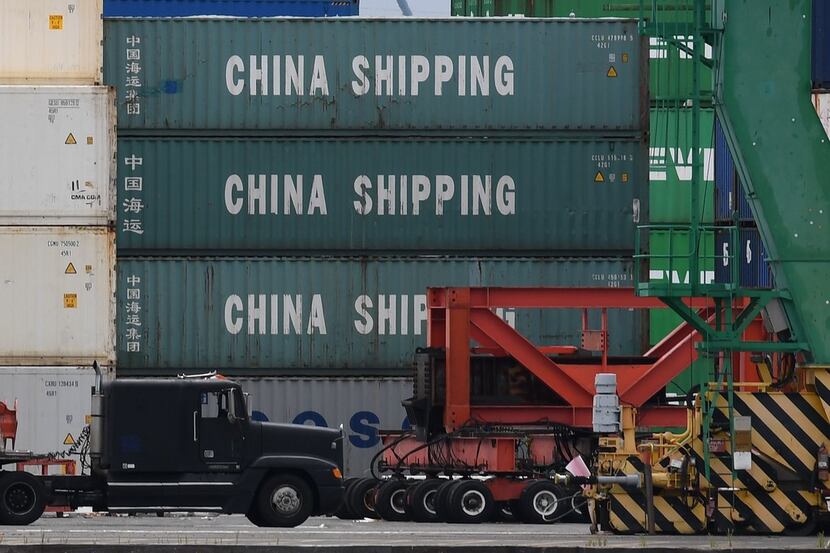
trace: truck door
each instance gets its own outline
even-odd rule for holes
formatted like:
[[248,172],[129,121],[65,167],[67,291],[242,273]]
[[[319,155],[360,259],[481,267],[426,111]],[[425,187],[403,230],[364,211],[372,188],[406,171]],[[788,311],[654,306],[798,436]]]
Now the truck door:
[[233,470],[238,470],[243,456],[243,435],[241,430],[240,417],[236,412],[237,407],[233,399],[233,388],[202,392],[198,434],[199,452],[202,461],[212,469]]

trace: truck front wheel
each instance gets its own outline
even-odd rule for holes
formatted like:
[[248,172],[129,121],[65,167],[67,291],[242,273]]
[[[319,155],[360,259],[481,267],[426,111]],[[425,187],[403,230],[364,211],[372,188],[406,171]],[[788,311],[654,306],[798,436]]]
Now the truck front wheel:
[[278,474],[268,478],[261,487],[256,498],[256,517],[250,518],[256,525],[270,527],[294,527],[300,525],[310,516],[313,506],[313,494],[307,483],[300,477],[290,474]]
[[45,508],[45,489],[42,483],[32,475],[24,472],[11,472],[7,473],[0,473],[0,525],[28,525],[39,519]]

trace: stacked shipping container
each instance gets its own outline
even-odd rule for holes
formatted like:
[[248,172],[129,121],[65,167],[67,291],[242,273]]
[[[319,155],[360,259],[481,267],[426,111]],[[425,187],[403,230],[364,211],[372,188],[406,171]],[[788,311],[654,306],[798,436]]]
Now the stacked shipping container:
[[[548,285],[615,286],[630,284],[636,214],[646,209],[645,80],[635,22],[211,19],[108,19],[105,24],[105,77],[119,88],[119,309],[118,350],[120,374],[169,374],[217,369],[236,375],[256,396],[278,398],[295,383],[311,397],[326,398],[336,377],[344,394],[383,389],[384,418],[372,407],[376,395],[352,398],[338,420],[324,414],[325,404],[306,402],[304,422],[343,424],[357,436],[349,442],[364,454],[352,466],[366,468],[377,437],[359,438],[367,426],[400,427],[401,376],[409,374],[414,348],[424,345],[426,287],[456,285]],[[507,312],[501,315],[542,344],[575,343],[580,319],[559,313]],[[644,322],[636,313],[624,312],[611,319],[613,352],[638,352],[644,345]],[[296,419],[299,407],[255,399],[255,409],[270,420]],[[140,65],[133,67],[129,55],[140,56]]]
[[[692,167],[692,113],[686,100],[692,96],[693,64],[690,56],[652,36],[649,43],[650,144],[649,149],[649,212],[642,222],[660,225],[686,225],[690,222]],[[517,16],[551,18],[639,18],[641,14],[640,3],[610,3],[605,0],[452,0],[452,14],[456,16],[490,17]],[[710,107],[705,107],[700,127],[703,185],[700,191],[701,218],[706,224],[713,221],[714,157],[712,143],[714,114]],[[664,255],[671,253],[681,255],[691,250],[687,233],[657,230],[648,237],[651,254]],[[653,310],[650,317],[650,343],[655,344],[682,322],[671,310]],[[672,279],[676,282],[686,282],[690,277],[685,263],[670,264],[664,259],[653,259],[649,278],[656,280]],[[675,380],[669,391],[683,393],[690,388],[697,374],[710,370],[710,363],[699,361],[694,370],[687,371]],[[714,279],[714,261],[703,257],[701,263],[700,279],[704,282]],[[702,90],[711,89],[712,72],[700,64],[699,82]],[[698,248],[702,252],[713,252],[714,235],[704,234]],[[683,17],[682,11],[660,13],[661,23],[671,24]],[[678,36],[690,49],[693,45],[688,36]],[[650,4],[645,3],[643,15],[649,17]],[[712,57],[708,46],[705,56]]]
[[0,211],[0,287],[0,401],[20,401],[17,447],[43,453],[79,448],[90,407],[89,395],[95,361],[108,373],[115,364],[115,256],[114,237],[115,115],[114,92],[101,85],[102,39],[101,2],[93,0],[71,4],[52,0],[0,0],[0,115],[4,124],[4,146],[0,154],[0,192],[4,199]]

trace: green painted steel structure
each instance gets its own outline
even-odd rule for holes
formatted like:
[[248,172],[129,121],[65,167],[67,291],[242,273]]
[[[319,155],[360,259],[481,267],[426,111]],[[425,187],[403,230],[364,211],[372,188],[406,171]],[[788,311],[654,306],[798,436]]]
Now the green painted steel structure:
[[435,253],[472,252],[501,256],[531,251],[538,255],[630,255],[634,246],[634,212],[647,212],[644,142],[632,139],[551,141],[533,140],[362,139],[358,138],[315,139],[193,138],[122,138],[119,142],[119,200],[118,247],[120,256],[142,251],[154,254],[242,252],[278,253],[343,252]]
[[[653,282],[664,282],[668,280],[679,283],[687,282],[690,278],[687,256],[692,249],[687,232],[675,232],[663,230],[654,230],[649,233],[649,249],[651,256],[649,280]],[[667,387],[667,392],[683,395],[687,394],[699,381],[710,379],[713,372],[713,363],[711,358],[699,357],[697,361],[672,381]],[[653,309],[649,315],[649,327],[650,345],[656,344],[684,321],[670,309]],[[701,282],[714,282],[715,270],[715,240],[713,231],[707,231],[701,237],[701,242],[698,248],[700,263],[699,278]]]
[[770,262],[794,339],[806,343],[810,361],[820,364],[830,364],[830,188],[827,179],[830,174],[830,145],[810,100],[811,26],[812,1],[727,0],[724,8],[729,16],[723,35],[723,54],[718,73],[718,111],[741,182],[770,256]]
[[647,127],[643,107],[647,101],[646,47],[633,20],[534,20],[300,19],[109,19],[104,22],[104,78],[117,89],[119,133],[197,130],[213,133],[248,131],[303,133],[366,132],[467,133],[488,131],[533,133],[578,131],[616,133],[638,132]]
[[[631,261],[617,258],[424,258],[322,258],[121,258],[118,267],[118,346],[119,374],[138,373],[170,374],[181,370],[218,368],[230,372],[264,375],[315,374],[404,374],[409,371],[416,348],[424,345],[426,316],[425,292],[428,286],[622,286],[632,284]],[[527,337],[542,345],[578,344],[581,312],[558,310],[509,310],[502,315]],[[632,354],[642,352],[647,342],[646,318],[641,312],[618,310],[608,313],[612,352]],[[599,313],[592,313],[592,328],[599,328]]]

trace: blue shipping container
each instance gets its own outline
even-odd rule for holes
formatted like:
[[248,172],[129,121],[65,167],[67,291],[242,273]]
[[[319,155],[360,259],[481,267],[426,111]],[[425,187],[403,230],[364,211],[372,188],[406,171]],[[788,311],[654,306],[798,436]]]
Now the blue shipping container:
[[715,127],[715,189],[716,193],[715,218],[716,222],[731,222],[733,213],[737,209],[739,222],[754,222],[753,215],[735,168],[734,160],[728,147],[721,123],[716,120]]
[[714,142],[715,146],[715,220],[719,222],[732,220],[732,213],[734,209],[735,169],[733,160],[728,148],[724,132],[719,120],[715,120],[715,137]]
[[743,228],[738,231],[738,243],[734,247],[730,246],[730,231],[725,229],[717,231],[715,238],[716,243],[715,282],[724,284],[731,282],[731,263],[733,259],[738,263],[739,279],[740,286],[748,288],[772,288],[774,283],[766,249],[757,228]]
[[357,16],[359,11],[359,0],[104,0],[104,17],[179,17],[209,15],[214,16],[258,17],[292,16],[307,17]]
[[814,90],[830,90],[830,0],[814,0],[813,5],[812,78]]

